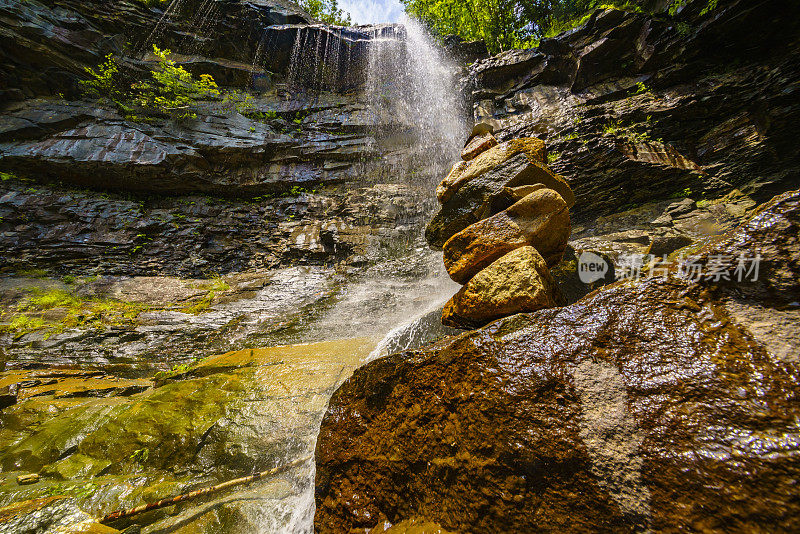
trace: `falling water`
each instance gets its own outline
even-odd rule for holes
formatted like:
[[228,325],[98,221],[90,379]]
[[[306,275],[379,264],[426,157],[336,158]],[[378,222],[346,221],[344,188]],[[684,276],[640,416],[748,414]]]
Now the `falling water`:
[[[389,137],[403,139],[402,158],[385,173],[427,193],[433,190],[459,152],[465,127],[454,80],[456,68],[419,24],[407,18],[403,24],[352,28],[306,27],[297,29],[288,69],[288,85],[298,91],[349,90],[354,80],[360,83],[364,101],[376,123],[371,136],[378,148]],[[440,324],[441,306],[455,291],[455,284],[449,279],[441,264],[441,256],[417,241],[408,253],[417,254],[413,261],[426,266],[425,273],[412,282],[385,274],[374,274],[347,288],[343,297],[311,331],[322,336],[369,336],[380,340],[366,361],[400,350],[415,348],[442,335],[454,333]],[[263,523],[264,532],[313,533],[314,499],[314,466],[311,462],[307,471],[296,475],[294,498],[284,501],[272,512],[289,520],[276,529],[273,521]]]
[[145,40],[141,42],[139,49],[140,53],[143,49],[147,53],[150,49],[151,45],[160,34],[163,29],[165,19],[175,14],[183,1],[184,0],[171,0],[151,32]]
[[460,106],[454,81],[455,67],[418,22],[406,17],[401,26],[394,25],[376,30],[369,51],[369,65],[367,75],[367,98],[377,115],[387,121],[399,118],[413,131],[426,158],[437,168],[442,167],[458,153],[460,141],[464,133],[463,111]]

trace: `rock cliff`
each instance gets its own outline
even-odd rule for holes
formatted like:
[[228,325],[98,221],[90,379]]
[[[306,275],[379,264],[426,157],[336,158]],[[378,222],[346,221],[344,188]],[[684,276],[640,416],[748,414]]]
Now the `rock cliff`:
[[[46,2],[35,0],[4,5],[0,65],[5,72],[3,113],[0,119],[0,264],[4,323],[20,326],[2,334],[2,357],[11,367],[27,367],[37,362],[128,367],[132,377],[166,369],[221,350],[314,338],[303,331],[310,304],[317,315],[331,308],[347,283],[375,275],[394,283],[426,276],[433,265],[414,251],[423,244],[417,230],[433,203],[424,189],[438,171],[437,150],[419,139],[430,126],[406,111],[376,106],[368,82],[368,43],[377,36],[402,43],[402,29],[392,25],[334,29],[316,23],[292,2],[169,2],[149,7],[137,0],[114,2]],[[177,121],[163,115],[135,116],[111,99],[89,98],[79,82],[110,53],[127,80],[146,79],[158,63],[150,48],[153,43],[171,50],[174,64],[196,75],[212,74],[223,96],[197,101],[193,119]],[[82,321],[62,305],[40,311],[25,298],[31,291],[68,293]],[[111,300],[117,310],[99,321],[92,300]],[[397,259],[404,267],[397,269],[377,266]],[[20,319],[18,307],[27,306],[33,315]]]

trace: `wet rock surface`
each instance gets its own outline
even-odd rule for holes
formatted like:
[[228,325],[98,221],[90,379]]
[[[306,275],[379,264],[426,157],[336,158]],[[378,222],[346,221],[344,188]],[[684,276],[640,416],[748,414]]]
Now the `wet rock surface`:
[[[764,282],[719,284],[711,278],[694,283],[680,276],[677,264],[667,276],[620,282],[601,288],[570,306],[510,317],[423,350],[392,355],[361,367],[336,393],[324,418],[317,446],[316,527],[319,532],[338,532],[375,525],[383,515],[393,522],[420,516],[460,532],[538,532],[714,530],[738,529],[789,532],[797,530],[798,502],[793,496],[798,470],[798,364],[787,352],[779,353],[750,315],[731,313],[731,295],[766,294],[782,283],[784,300],[768,304],[757,299],[760,314],[794,310],[799,295],[790,279],[797,260],[794,232],[797,191],[777,197],[744,225],[698,253],[700,257],[713,251],[740,254],[764,240]],[[796,323],[783,337],[796,340]]]
[[507,253],[519,247],[528,245],[532,246],[542,255],[549,266],[557,264],[561,259],[570,233],[569,212],[566,204],[559,194],[552,190],[544,188],[533,192],[503,211],[470,226],[455,235],[446,242],[443,249],[444,263],[452,279],[460,283],[465,283],[484,268]]
[[471,178],[458,189],[441,207],[426,227],[425,238],[433,249],[442,248],[447,240],[470,225],[484,218],[506,209],[519,199],[512,191],[520,187],[541,184],[556,191],[570,207],[574,201],[574,195],[564,179],[551,171],[545,166],[537,162],[532,162],[528,154],[519,154],[486,169],[480,174]]
[[442,249],[445,268],[451,279],[464,286],[442,309],[442,324],[448,327],[467,329],[482,326],[493,320],[518,313],[552,307],[562,298],[548,270],[561,261],[571,232],[569,207],[574,201],[573,193],[564,179],[554,174],[544,165],[546,150],[544,143],[538,138],[521,138],[498,145],[492,133],[493,125],[483,122],[475,125],[462,154],[462,161],[456,163],[437,189],[437,197],[442,207],[425,229],[425,238],[433,248],[438,248],[440,240],[445,239]]
[[[792,130],[799,112],[794,95],[800,75],[797,68],[797,17],[786,23],[784,16],[797,14],[797,6],[780,0],[757,6],[746,1],[718,1],[717,8],[703,13],[701,3],[689,4],[674,17],[600,10],[581,27],[543,42],[537,50],[512,51],[474,63],[465,79],[465,92],[473,100],[475,120],[493,123],[498,141],[531,134],[546,140],[553,170],[567,178],[577,197],[574,217],[578,223],[590,225],[594,218],[676,196],[687,196],[694,200],[718,199],[737,187],[760,203],[797,184],[798,164]],[[754,41],[750,37],[755,31],[768,37]]]
[[534,247],[524,246],[511,251],[492,262],[467,281],[460,291],[445,305],[442,314],[442,323],[447,326],[458,328],[469,328],[482,325],[499,318],[517,313],[553,307],[555,303],[554,296],[556,289],[546,263]]
[[[374,344],[366,338],[336,342],[239,351],[207,358],[200,363],[144,380],[122,380],[106,375],[71,372],[3,372],[0,378],[3,384],[14,386],[18,402],[1,413],[0,458],[3,468],[0,503],[40,498],[44,495],[71,495],[65,514],[50,512],[44,518],[51,522],[77,512],[83,522],[121,508],[128,508],[280,465],[309,455],[313,451],[317,429],[331,391],[364,359]],[[160,511],[136,519],[146,532],[214,530],[236,526],[238,532],[303,526],[303,516],[311,513],[302,500],[309,483],[307,470],[299,466],[280,475],[203,500]],[[41,473],[39,482],[19,487],[14,480],[19,473]],[[0,510],[0,528],[14,530],[19,513],[8,517]],[[121,385],[135,383],[140,390],[121,389]],[[120,521],[115,526],[123,528],[130,522]],[[21,520],[32,521],[30,512]]]
[[74,499],[64,497],[55,496],[25,501],[0,508],[0,532],[7,533],[60,532],[67,534],[77,533],[98,534],[114,534],[120,531],[99,523],[92,517],[81,510]]

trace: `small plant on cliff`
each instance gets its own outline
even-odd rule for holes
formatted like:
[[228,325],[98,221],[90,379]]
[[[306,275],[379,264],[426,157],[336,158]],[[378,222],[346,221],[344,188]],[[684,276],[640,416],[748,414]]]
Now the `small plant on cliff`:
[[649,92],[650,91],[648,87],[643,82],[639,82],[634,86],[636,87],[632,88],[630,92],[631,96],[634,96],[644,94]]
[[129,459],[133,462],[137,463],[142,464],[146,463],[149,458],[150,452],[149,448],[136,449],[130,456]]
[[80,82],[86,94],[97,98],[110,100],[131,121],[146,121],[154,117],[169,117],[178,120],[196,118],[196,106],[200,100],[217,99],[220,95],[220,91],[212,76],[204,74],[196,78],[184,68],[170,59],[170,50],[162,50],[153,44],[153,51],[158,61],[158,67],[150,72],[151,80],[130,83],[130,79],[122,75],[118,61],[112,54],[107,55],[102,63],[94,68],[86,67],[89,79]]
[[120,76],[119,65],[112,53],[104,57],[105,61],[101,63],[95,68],[85,67],[85,71],[89,76],[89,80],[83,80],[79,82],[84,90],[88,95],[100,98],[107,98],[119,104],[123,98],[124,90]]
[[136,83],[132,87],[136,95],[133,101],[145,110],[152,113],[166,112],[174,118],[179,119],[196,118],[196,114],[193,110],[198,100],[219,97],[220,93],[218,86],[211,75],[205,74],[200,75],[199,79],[195,79],[189,72],[169,58],[171,51],[166,49],[162,50],[153,44],[153,51],[159,62],[159,67],[151,72],[152,81]]
[[[677,14],[678,10],[694,0],[673,0],[668,9],[669,14],[673,16]],[[700,15],[704,15],[717,8],[718,0],[707,0],[705,6],[700,13]]]

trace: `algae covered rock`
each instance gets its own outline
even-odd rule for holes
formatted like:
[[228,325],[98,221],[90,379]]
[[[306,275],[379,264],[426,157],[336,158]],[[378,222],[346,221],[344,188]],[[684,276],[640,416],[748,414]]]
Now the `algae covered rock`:
[[[76,375],[60,370],[65,377],[55,379],[56,372],[49,372],[50,390],[37,383],[36,372],[2,372],[0,380],[13,380],[22,394],[20,401],[0,412],[0,504],[33,499],[57,493],[75,496],[82,510],[99,517],[114,510],[130,508],[285,464],[310,455],[329,394],[375,346],[370,339],[353,339],[328,342],[235,351],[205,358],[197,364],[149,381],[149,389],[124,396],[96,397],[93,375],[83,378],[90,387],[78,387]],[[232,532],[257,531],[268,521],[282,519],[282,512],[271,509],[277,501],[295,502],[311,483],[306,463],[272,478],[174,510],[162,509],[136,518],[138,523],[171,532],[189,523],[188,532]],[[39,472],[39,482],[21,487],[12,481],[22,472]],[[71,395],[58,395],[61,382]],[[37,396],[27,396],[28,389],[42,391]]]
[[80,509],[74,499],[61,496],[55,496],[24,501],[0,508],[0,533],[7,534],[37,534],[51,532],[62,534],[112,534],[120,532],[113,528],[101,524],[94,518]]
[[560,261],[571,230],[567,205],[558,193],[550,189],[541,189],[531,193],[502,212],[480,221],[466,228],[448,240],[443,247],[445,266],[451,278],[456,282],[464,284],[477,273],[497,259],[516,248],[527,245],[533,246],[544,258],[548,265],[553,265]]
[[554,284],[545,262],[536,249],[530,246],[523,246],[512,251],[493,262],[469,280],[459,292],[446,304],[442,314],[442,323],[446,326],[458,328],[473,328],[487,323],[492,320],[519,312],[533,311],[554,306]]

